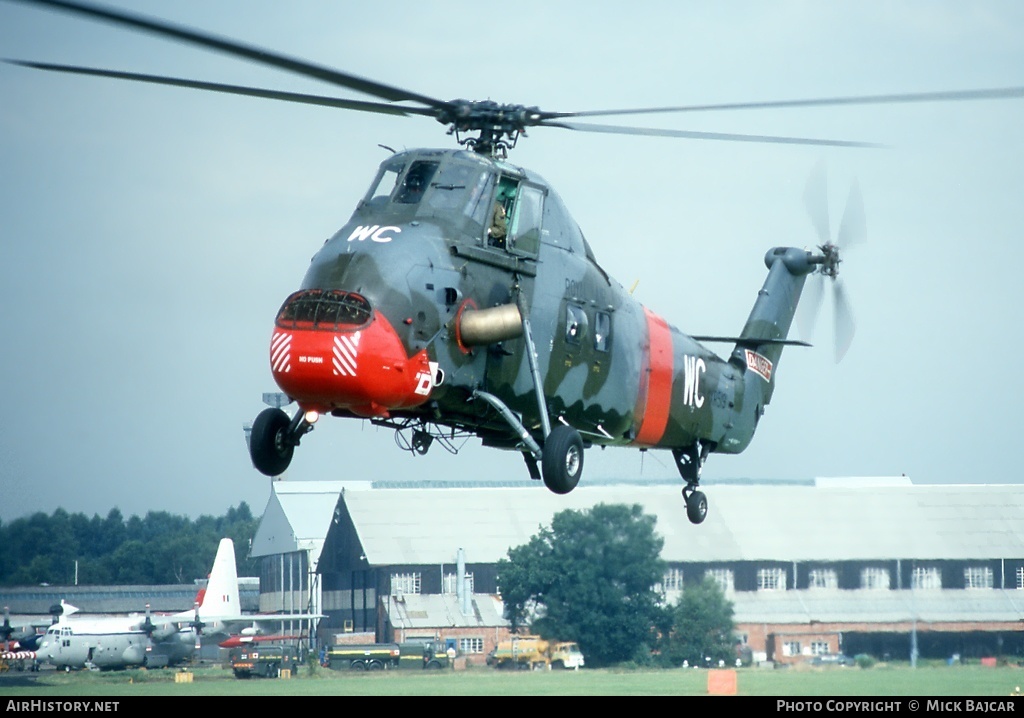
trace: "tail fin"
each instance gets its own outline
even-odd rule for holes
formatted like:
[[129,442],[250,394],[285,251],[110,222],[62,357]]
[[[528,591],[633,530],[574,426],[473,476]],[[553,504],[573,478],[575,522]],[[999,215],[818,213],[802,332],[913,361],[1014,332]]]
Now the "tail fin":
[[196,600],[200,602],[199,611],[201,619],[205,621],[212,618],[241,615],[241,611],[236,563],[233,542],[230,538],[222,538],[220,543],[205,591],[201,591]]
[[807,276],[816,270],[822,259],[807,251],[790,247],[775,247],[764,256],[769,272],[731,356],[730,361],[745,369],[747,390],[754,388],[761,393],[761,408],[770,402],[775,387],[775,372],[784,346],[789,343],[787,337],[794,318],[798,302]]

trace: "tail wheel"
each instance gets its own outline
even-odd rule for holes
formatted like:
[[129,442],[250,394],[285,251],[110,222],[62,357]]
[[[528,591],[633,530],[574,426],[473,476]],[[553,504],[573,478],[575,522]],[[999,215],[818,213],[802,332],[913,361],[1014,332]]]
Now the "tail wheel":
[[687,514],[689,520],[694,524],[701,524],[705,519],[707,514],[708,508],[707,500],[703,492],[694,489],[685,499]]
[[542,451],[542,469],[544,484],[555,494],[567,494],[575,488],[582,474],[584,449],[582,439],[576,430],[562,423],[554,427],[544,443]]
[[265,475],[272,477],[279,476],[288,468],[294,452],[294,444],[289,440],[288,431],[291,420],[287,413],[278,408],[266,408],[254,420],[251,430],[249,448],[252,462],[256,469]]

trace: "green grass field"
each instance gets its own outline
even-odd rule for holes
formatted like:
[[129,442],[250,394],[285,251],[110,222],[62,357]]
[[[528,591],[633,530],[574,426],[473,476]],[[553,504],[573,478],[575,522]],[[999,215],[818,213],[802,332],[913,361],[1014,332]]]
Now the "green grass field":
[[[658,670],[605,670],[508,672],[479,667],[463,671],[427,672],[347,673],[318,669],[313,673],[303,666],[289,679],[235,679],[229,670],[213,667],[196,668],[191,683],[176,683],[174,670],[61,673],[47,670],[36,674],[11,672],[0,677],[0,696],[42,698],[135,697],[158,696],[474,696],[707,695],[707,671],[696,669]],[[877,665],[867,669],[853,667],[843,668],[778,670],[751,668],[737,670],[738,695],[751,696],[912,696],[1006,697],[1024,683],[1024,669],[1017,667]]]

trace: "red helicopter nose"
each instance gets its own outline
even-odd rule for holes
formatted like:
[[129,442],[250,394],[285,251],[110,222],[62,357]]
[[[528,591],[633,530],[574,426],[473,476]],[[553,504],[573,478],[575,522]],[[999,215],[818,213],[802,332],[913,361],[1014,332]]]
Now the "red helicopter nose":
[[272,372],[277,385],[306,411],[313,410],[326,413],[334,409],[344,409],[365,417],[387,417],[390,410],[414,407],[426,401],[434,385],[432,368],[424,349],[410,357],[390,322],[380,312],[374,312],[365,298],[357,294],[333,290],[302,290],[287,298],[278,315],[270,349]]

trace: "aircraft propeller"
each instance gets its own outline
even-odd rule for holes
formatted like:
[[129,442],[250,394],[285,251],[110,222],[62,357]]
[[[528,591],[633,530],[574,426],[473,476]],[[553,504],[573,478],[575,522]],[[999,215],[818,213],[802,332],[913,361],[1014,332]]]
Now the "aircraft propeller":
[[10,625],[10,619],[9,606],[4,606],[4,618],[2,626],[0,626],[0,638],[3,642],[5,651],[9,650],[10,639],[16,630]]
[[[562,112],[542,110],[537,106],[461,99],[442,100],[193,29],[107,7],[63,0],[14,0],[20,2],[78,14],[204,48],[369,95],[385,102],[356,100],[89,67],[9,59],[4,62],[42,70],[96,76],[382,114],[431,117],[449,128],[447,133],[456,135],[458,142],[483,154],[506,153],[527,128],[544,126],[587,132],[749,142],[849,147],[878,147],[872,143],[843,140],[709,132],[581,123],[569,120],[584,117],[810,107],[998,99],[1024,97],[1024,87],[1015,87],[843,97],[814,98],[711,104]],[[479,132],[477,137],[461,137],[462,133]]]
[[197,651],[201,649],[201,639],[202,631],[206,624],[200,619],[199,612],[200,605],[199,602],[194,602],[194,617],[190,624],[194,630],[196,635],[196,640],[195,647]]
[[834,320],[835,362],[840,362],[850,347],[855,331],[855,323],[843,283],[838,278],[838,267],[842,260],[840,255],[852,246],[863,243],[866,238],[866,227],[862,197],[858,184],[855,180],[851,186],[845,209],[833,243],[829,216],[826,167],[823,162],[819,162],[812,171],[805,188],[804,204],[818,237],[822,260],[817,270],[806,281],[804,298],[798,307],[797,319],[802,337],[809,341],[813,333],[823,298],[825,278],[830,278],[833,298]]

